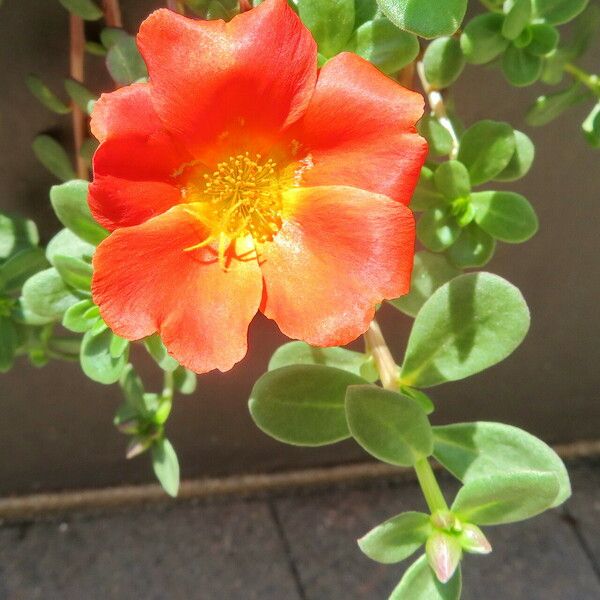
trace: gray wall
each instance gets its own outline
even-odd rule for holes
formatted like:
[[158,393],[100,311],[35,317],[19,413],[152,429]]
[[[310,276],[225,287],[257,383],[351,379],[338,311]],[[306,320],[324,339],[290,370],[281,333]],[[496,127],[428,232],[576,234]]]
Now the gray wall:
[[[520,249],[502,244],[490,268],[522,288],[534,316],[531,333],[516,353],[499,366],[468,380],[436,388],[432,393],[439,407],[433,418],[436,423],[490,418],[522,426],[554,443],[597,437],[600,418],[597,395],[600,363],[598,315],[598,239],[600,202],[599,153],[588,148],[577,131],[584,113],[579,109],[544,129],[529,130],[523,123],[523,113],[538,91],[509,89],[496,70],[469,67],[456,92],[456,103],[467,123],[483,118],[504,119],[532,134],[539,152],[531,175],[511,188],[524,193],[536,206],[541,222],[540,234]],[[125,439],[112,427],[112,415],[120,400],[118,389],[92,383],[80,373],[78,365],[51,364],[40,371],[24,363],[0,378],[0,493],[139,482],[153,479],[146,457],[128,463],[123,457]],[[0,11],[0,210],[20,212],[36,220],[46,239],[59,227],[47,200],[47,188],[54,182],[37,163],[30,149],[30,141],[40,131],[52,131],[68,143],[70,117],[56,117],[41,107],[25,88],[24,77],[31,71],[39,72],[58,89],[68,66],[67,17],[56,1],[6,0]],[[264,371],[271,352],[283,339],[271,322],[259,317],[251,328],[249,357],[231,373],[202,376],[196,395],[177,399],[168,432],[179,453],[184,477],[270,470],[363,459],[364,455],[351,442],[320,450],[292,449],[268,439],[253,426],[246,409],[246,398],[254,380]],[[386,306],[380,316],[391,344],[399,356],[412,321]],[[160,4],[152,1],[127,0],[122,3],[132,31],[146,11]],[[89,72],[102,72],[101,59],[89,59]],[[96,75],[93,84],[98,91],[109,82]],[[141,356],[142,370],[153,374],[153,367]]]

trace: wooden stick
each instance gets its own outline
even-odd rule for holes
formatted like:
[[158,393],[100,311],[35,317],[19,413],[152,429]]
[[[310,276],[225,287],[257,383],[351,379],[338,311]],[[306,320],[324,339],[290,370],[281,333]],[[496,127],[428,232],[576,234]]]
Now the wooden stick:
[[120,7],[119,0],[103,0],[104,11],[105,19],[106,24],[110,27],[121,28],[123,27],[122,18]]
[[[82,83],[84,79],[85,36],[84,25],[82,18],[71,13],[70,18],[70,74],[71,78]],[[73,129],[76,157],[76,168],[78,176],[82,179],[88,179],[88,169],[84,159],[81,157],[80,153],[86,134],[87,124],[87,120],[86,116],[80,107],[73,101],[72,106]]]

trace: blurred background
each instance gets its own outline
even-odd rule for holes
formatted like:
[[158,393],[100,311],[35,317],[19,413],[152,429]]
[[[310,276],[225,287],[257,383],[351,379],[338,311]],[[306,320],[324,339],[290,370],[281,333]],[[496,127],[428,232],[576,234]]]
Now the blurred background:
[[[522,116],[540,92],[537,88],[516,89],[507,85],[498,70],[469,66],[453,92],[459,112],[466,124],[485,118],[504,120],[529,134],[536,143],[537,157],[530,175],[510,188],[522,193],[534,204],[541,221],[539,234],[521,248],[501,244],[489,268],[516,284],[523,292],[532,311],[532,329],[524,344],[506,361],[480,375],[430,390],[438,408],[432,417],[435,424],[465,420],[495,420],[521,426],[552,444],[598,438],[599,421],[600,345],[598,244],[600,225],[600,188],[598,184],[599,154],[588,148],[578,130],[586,109],[574,109],[550,125],[535,130],[527,127]],[[119,387],[94,384],[81,373],[78,364],[51,363],[39,371],[22,360],[9,374],[0,376],[0,495],[154,481],[148,457],[125,461],[125,439],[112,425],[113,414],[120,401]],[[24,215],[36,221],[45,242],[60,228],[48,202],[48,188],[56,182],[36,160],[30,146],[38,133],[49,132],[71,147],[71,117],[54,115],[42,107],[26,88],[25,76],[39,72],[50,87],[59,91],[68,72],[68,15],[57,3],[34,0],[6,0],[0,10],[0,210]],[[274,324],[261,317],[251,325],[249,357],[229,373],[202,376],[196,394],[177,398],[167,432],[178,453],[184,478],[287,470],[307,466],[341,464],[368,459],[353,442],[315,450],[290,448],[266,437],[251,422],[246,401],[253,382],[265,371],[270,354],[284,340]],[[388,305],[382,309],[380,319],[392,348],[399,357],[412,321]],[[134,33],[143,17],[162,3],[150,0],[121,0],[126,29]],[[110,88],[101,58],[87,56],[86,83],[96,93]],[[150,387],[157,369],[141,354],[137,359]],[[100,25],[86,24],[91,38]],[[597,47],[589,55],[597,57]]]

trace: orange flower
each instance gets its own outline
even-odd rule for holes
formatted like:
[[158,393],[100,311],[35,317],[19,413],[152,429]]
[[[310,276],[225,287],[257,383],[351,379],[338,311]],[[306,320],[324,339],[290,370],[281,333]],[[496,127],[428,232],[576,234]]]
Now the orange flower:
[[318,74],[315,41],[285,0],[267,0],[229,22],[192,20],[163,9],[155,12],[142,24],[137,41],[149,69],[150,83],[138,83],[101,97],[94,109],[91,128],[101,144],[94,157],[94,180],[90,188],[89,204],[97,221],[113,232],[94,253],[93,296],[105,321],[116,334],[134,341],[158,331],[170,353],[182,364],[199,373],[215,369],[228,370],[246,354],[248,325],[259,310],[275,321],[285,335],[322,346],[347,344],[367,329],[377,303],[408,292],[414,249],[414,219],[408,207],[426,152],[426,142],[415,133],[415,123],[422,116],[423,98],[403,88],[357,56],[346,52],[329,61]]

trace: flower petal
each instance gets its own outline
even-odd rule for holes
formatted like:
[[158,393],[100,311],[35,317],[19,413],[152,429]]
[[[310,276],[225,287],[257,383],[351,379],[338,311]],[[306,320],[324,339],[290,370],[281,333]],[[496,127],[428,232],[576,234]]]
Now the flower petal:
[[242,261],[235,259],[226,272],[210,248],[184,251],[205,239],[207,232],[197,219],[190,215],[184,207],[175,207],[166,213],[135,227],[118,229],[99,245],[94,256],[93,298],[100,308],[101,315],[115,333],[130,340],[140,339],[158,331],[170,353],[183,365],[199,373],[217,369],[225,372],[245,356],[247,346],[247,327],[258,309],[262,292],[262,279],[256,260]]
[[371,64],[354,54],[342,53],[327,62],[320,72],[315,92],[305,115],[298,127],[300,141],[311,156],[314,166],[304,174],[304,181],[306,186],[335,185],[350,185],[391,197],[408,206],[427,153],[427,142],[416,133],[415,125],[422,116],[424,101],[420,94],[406,89],[380,72]]
[[415,233],[414,219],[410,210],[403,205],[386,197],[350,187],[333,186],[316,188],[300,188],[288,192],[286,200],[291,208],[291,215],[272,243],[265,245],[261,265],[265,282],[265,293],[262,310],[267,317],[274,319],[285,335],[319,346],[344,345],[365,332],[374,315],[375,305],[385,299],[395,298],[408,292],[413,261]]
[[217,140],[234,140],[260,132],[273,135],[302,115],[311,97],[316,79],[316,45],[309,32],[284,0],[267,0],[254,9],[237,16],[230,22],[193,20],[164,9],[154,12],[142,24],[137,40],[149,70],[154,105],[160,117],[167,126],[184,140],[188,148],[196,155]]

